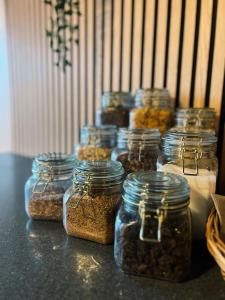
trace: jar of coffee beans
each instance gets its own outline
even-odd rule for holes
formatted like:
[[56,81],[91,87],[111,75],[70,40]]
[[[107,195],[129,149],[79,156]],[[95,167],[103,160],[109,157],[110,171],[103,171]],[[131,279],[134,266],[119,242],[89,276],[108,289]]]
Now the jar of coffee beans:
[[183,280],[189,273],[191,257],[191,231],[190,214],[188,206],[189,202],[189,187],[187,181],[179,175],[168,173],[143,171],[129,174],[124,183],[123,202],[118,212],[116,220],[115,232],[114,256],[117,265],[126,273],[158,279],[178,282]]
[[97,110],[96,115],[96,125],[115,125],[118,127],[125,127],[129,126],[129,113],[130,111],[133,107],[133,99],[132,95],[128,92],[122,92],[117,91],[119,92],[107,92],[103,93],[101,101],[101,109]]
[[132,172],[148,170],[156,170],[156,164],[159,153],[160,133],[158,129],[134,129],[120,128],[118,132],[117,148],[113,150],[112,155],[112,160],[116,160],[121,162],[125,170],[125,174],[127,175]]
[[141,89],[137,90],[135,97],[135,108],[131,110],[130,115],[130,128],[159,128],[160,132],[163,133],[168,130],[171,126],[172,114],[172,108],[171,99],[168,90],[166,89],[150,88],[152,89]]
[[78,161],[74,170],[73,185],[66,193],[64,197],[63,211],[64,215],[63,222],[67,234],[73,236],[89,240],[104,244],[111,244],[114,240],[114,227],[115,219],[118,207],[121,202],[121,193],[124,171],[120,162],[108,161]]
[[59,221],[62,220],[63,212],[63,197],[65,192],[72,184],[72,178],[73,170],[75,159],[74,155],[69,155],[58,153],[39,154],[34,160],[32,166],[32,171],[33,175],[28,179],[25,185],[25,205],[26,211],[29,217],[33,219],[46,220],[55,220]]
[[117,130],[116,126],[106,125],[100,126],[84,126],[81,130],[81,134],[80,138],[81,142],[75,148],[75,153],[76,157],[80,160],[109,160],[111,156],[112,149],[116,146]]

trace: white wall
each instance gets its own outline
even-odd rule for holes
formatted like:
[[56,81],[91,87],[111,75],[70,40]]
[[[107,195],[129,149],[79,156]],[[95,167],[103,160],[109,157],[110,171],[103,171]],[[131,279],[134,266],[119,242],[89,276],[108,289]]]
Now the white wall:
[[6,21],[5,4],[5,0],[0,0],[0,152],[5,152],[11,150],[11,137],[10,114],[10,104],[9,83],[8,62],[7,51],[6,28]]

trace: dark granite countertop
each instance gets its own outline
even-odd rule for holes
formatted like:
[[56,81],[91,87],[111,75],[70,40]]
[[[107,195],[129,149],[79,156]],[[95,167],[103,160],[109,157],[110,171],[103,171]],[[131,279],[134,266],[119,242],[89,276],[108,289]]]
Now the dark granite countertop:
[[0,155],[0,299],[85,299],[155,299],[159,300],[180,299],[199,299],[209,300],[225,299],[225,283],[222,279],[219,269],[202,245],[195,245],[190,278],[185,282],[177,284],[125,275],[116,268],[113,257],[113,247],[100,245],[95,243],[69,237],[65,234],[62,224],[53,222],[30,221],[24,212],[24,199],[23,190],[24,184],[31,171],[31,160],[18,155]]

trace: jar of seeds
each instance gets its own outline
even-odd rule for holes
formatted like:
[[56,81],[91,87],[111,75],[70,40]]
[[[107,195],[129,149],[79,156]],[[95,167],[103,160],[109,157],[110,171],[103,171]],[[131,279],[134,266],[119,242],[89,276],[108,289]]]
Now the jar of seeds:
[[25,205],[26,211],[29,217],[33,219],[46,220],[55,220],[59,221],[62,220],[63,212],[63,198],[64,194],[68,187],[72,185],[72,174],[73,168],[75,161],[74,155],[69,155],[58,153],[39,154],[34,160],[32,166],[32,171],[33,175],[28,179],[25,185]]
[[73,185],[66,193],[64,197],[63,211],[64,215],[63,220],[64,226],[67,233],[69,235],[93,241],[104,244],[111,244],[114,239],[114,226],[116,213],[121,200],[121,193],[124,171],[120,162],[108,161],[78,161],[74,170]]
[[164,89],[153,88],[151,89],[141,89],[137,90],[135,98],[135,107],[130,113],[130,128],[159,128],[160,132],[163,133],[169,129],[171,125],[172,115],[172,110],[171,99],[168,90]]
[[133,106],[133,98],[130,93],[126,92],[105,92],[102,96],[101,105],[101,109],[96,112],[96,124],[99,125],[115,125],[118,127],[128,127],[129,125],[129,113],[131,109]]
[[116,220],[115,232],[114,256],[117,265],[126,273],[158,279],[173,281],[182,281],[189,273],[191,258],[191,230],[190,215],[188,206],[189,202],[189,187],[187,181],[180,176],[174,174],[159,172],[138,172],[129,174],[123,185],[123,202],[118,212]]
[[111,156],[112,149],[116,146],[117,130],[116,126],[106,125],[100,126],[84,126],[81,130],[81,140],[80,144],[75,147],[75,153],[76,157],[80,160],[109,160]]
[[193,128],[201,130],[211,130],[215,132],[216,126],[216,113],[214,109],[210,108],[184,108],[180,109],[177,109],[175,121],[177,127]]
[[112,160],[116,160],[121,162],[125,170],[125,176],[132,172],[148,170],[156,170],[156,166],[157,160],[159,153],[160,133],[158,129],[134,129],[120,128],[118,132],[118,137],[117,148],[113,150],[112,155]]

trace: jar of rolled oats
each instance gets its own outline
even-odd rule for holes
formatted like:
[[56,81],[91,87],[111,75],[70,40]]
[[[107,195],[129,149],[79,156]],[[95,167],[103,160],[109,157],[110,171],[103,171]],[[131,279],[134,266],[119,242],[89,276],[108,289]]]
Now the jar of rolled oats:
[[32,166],[32,175],[27,181],[25,185],[25,208],[28,216],[33,219],[46,220],[53,220],[58,221],[62,220],[63,212],[63,197],[65,192],[72,184],[72,176],[75,159],[74,155],[70,155],[58,153],[39,154],[34,160]]
[[171,125],[172,115],[172,110],[171,99],[168,90],[166,89],[150,88],[152,89],[141,89],[137,90],[135,98],[135,107],[130,113],[130,128],[158,128],[162,134],[169,129]]

